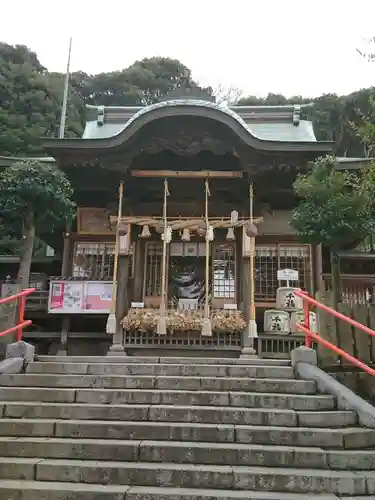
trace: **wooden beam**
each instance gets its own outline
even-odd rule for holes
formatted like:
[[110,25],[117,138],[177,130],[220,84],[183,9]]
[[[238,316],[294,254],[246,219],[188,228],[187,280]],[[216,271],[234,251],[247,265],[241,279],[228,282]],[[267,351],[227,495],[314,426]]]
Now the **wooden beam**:
[[156,171],[150,170],[134,170],[130,173],[133,177],[137,177],[170,178],[198,178],[202,179],[209,178],[243,178],[243,172],[237,171],[183,171],[161,170]]

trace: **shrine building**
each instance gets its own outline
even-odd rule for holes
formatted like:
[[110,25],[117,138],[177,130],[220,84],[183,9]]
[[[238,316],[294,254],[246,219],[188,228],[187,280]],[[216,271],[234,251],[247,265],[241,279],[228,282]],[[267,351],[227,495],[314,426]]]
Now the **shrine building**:
[[[307,171],[309,162],[332,151],[332,142],[317,142],[309,115],[309,106],[229,106],[215,103],[212,97],[200,91],[177,89],[159,103],[143,107],[88,106],[89,117],[81,139],[49,139],[45,141],[46,161],[55,162],[67,175],[74,189],[78,215],[72,225],[66,228],[64,235],[54,235],[59,251],[46,274],[43,292],[49,297],[44,312],[30,309],[30,317],[36,316],[33,336],[41,351],[66,351],[72,354],[104,354],[109,350],[131,354],[164,353],[210,352],[210,356],[238,356],[247,352],[249,320],[256,320],[258,337],[251,343],[259,353],[273,350],[271,345],[279,333],[265,325],[265,312],[280,309],[276,301],[277,289],[292,285],[314,293],[322,286],[324,257],[321,248],[300,243],[289,222],[296,200],[293,191],[293,183],[298,173]],[[115,266],[117,270],[115,297],[116,332],[112,335],[106,334],[106,321],[111,310]],[[293,283],[279,277],[282,270],[294,270]],[[159,328],[160,316],[166,317],[166,329]],[[208,319],[210,323],[205,332],[203,322]]]

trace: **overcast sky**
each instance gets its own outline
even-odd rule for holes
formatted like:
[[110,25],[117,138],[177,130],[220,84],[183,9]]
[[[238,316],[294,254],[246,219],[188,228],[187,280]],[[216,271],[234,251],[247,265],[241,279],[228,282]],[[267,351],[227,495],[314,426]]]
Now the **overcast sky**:
[[343,94],[375,84],[375,64],[366,63],[356,52],[357,47],[366,48],[365,39],[375,35],[375,0],[137,0],[74,1],[28,0],[2,1],[1,14],[0,40],[12,44],[25,44],[37,53],[42,64],[51,70],[65,71],[69,37],[73,35],[72,69],[95,73],[121,69],[138,59],[154,56],[167,56],[179,59],[192,70],[194,79],[205,85],[240,87],[246,94],[265,95],[270,92],[292,95],[316,96],[328,92]]

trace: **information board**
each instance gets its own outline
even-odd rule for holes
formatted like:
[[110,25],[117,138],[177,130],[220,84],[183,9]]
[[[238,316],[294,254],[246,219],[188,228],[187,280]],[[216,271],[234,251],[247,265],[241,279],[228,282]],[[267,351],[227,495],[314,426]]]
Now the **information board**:
[[112,295],[112,282],[94,281],[79,281],[57,280],[50,282],[48,310],[49,314],[109,314]]

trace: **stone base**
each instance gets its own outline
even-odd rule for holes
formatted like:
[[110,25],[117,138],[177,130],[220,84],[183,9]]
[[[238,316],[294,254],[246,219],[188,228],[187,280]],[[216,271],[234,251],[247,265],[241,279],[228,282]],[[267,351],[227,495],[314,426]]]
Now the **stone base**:
[[257,356],[257,354],[254,348],[252,347],[243,347],[241,351],[240,357],[241,359],[246,358],[256,358]]
[[6,358],[12,358],[16,357],[23,358],[26,362],[30,362],[34,361],[35,351],[35,347],[29,344],[24,341],[18,341],[20,342],[15,342],[6,346]]
[[127,355],[125,351],[124,346],[120,344],[113,344],[109,347],[109,351],[107,352],[107,356],[125,356]]
[[317,366],[317,354],[315,350],[314,349],[308,348],[305,346],[300,346],[292,351],[291,354],[291,363],[294,368],[298,363],[306,363]]

